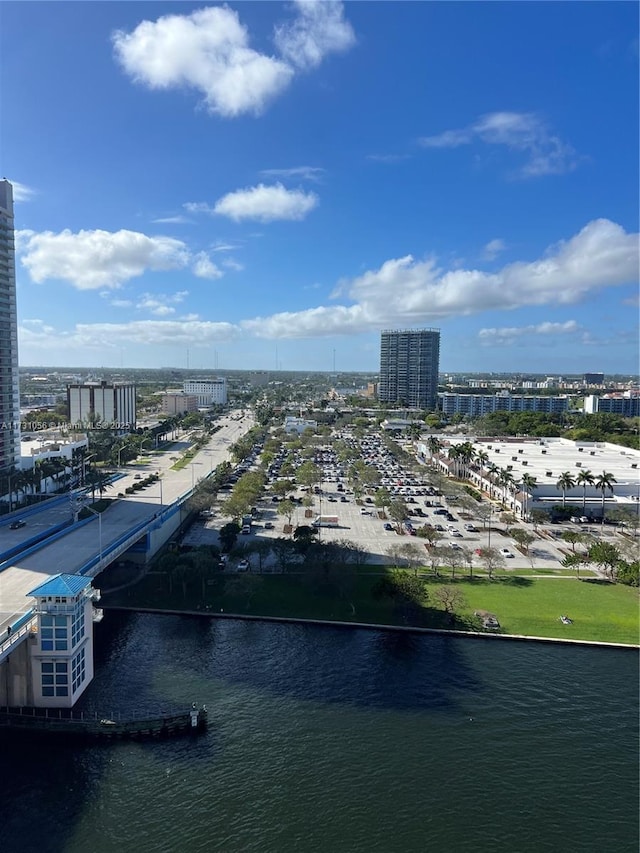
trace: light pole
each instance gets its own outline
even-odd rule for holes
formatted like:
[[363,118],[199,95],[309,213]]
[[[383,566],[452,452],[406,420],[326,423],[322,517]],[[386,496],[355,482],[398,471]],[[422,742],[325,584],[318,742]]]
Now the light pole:
[[195,466],[197,465],[201,465],[204,463],[195,462],[191,462],[193,463],[190,463],[192,474],[192,489],[194,489],[195,485]]
[[119,448],[117,452],[118,462],[118,467],[121,467],[121,455],[122,451],[128,448],[128,444],[125,444]]

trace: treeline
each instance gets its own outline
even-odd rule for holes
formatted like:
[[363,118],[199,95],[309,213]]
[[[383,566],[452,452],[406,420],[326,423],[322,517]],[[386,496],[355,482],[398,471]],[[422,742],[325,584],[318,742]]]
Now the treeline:
[[495,436],[504,436],[527,435],[537,437],[562,437],[576,441],[608,442],[640,450],[639,434],[640,418],[625,418],[619,415],[606,413],[590,414],[577,414],[563,413],[553,414],[534,412],[495,412],[476,419],[472,422],[480,434]]

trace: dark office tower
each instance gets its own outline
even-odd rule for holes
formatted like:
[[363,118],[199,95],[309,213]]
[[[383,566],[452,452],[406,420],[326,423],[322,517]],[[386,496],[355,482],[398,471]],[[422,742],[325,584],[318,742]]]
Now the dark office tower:
[[381,332],[381,358],[378,396],[380,401],[402,405],[413,408],[433,410],[437,409],[437,395],[438,387],[440,331],[432,329],[420,330],[386,330]]
[[0,473],[8,471],[20,463],[20,433],[19,384],[17,334],[14,228],[13,203],[13,188],[8,180],[0,180]]

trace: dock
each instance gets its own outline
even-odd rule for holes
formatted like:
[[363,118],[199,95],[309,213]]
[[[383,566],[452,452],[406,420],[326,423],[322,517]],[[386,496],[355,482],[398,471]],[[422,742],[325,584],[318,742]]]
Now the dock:
[[120,714],[101,715],[97,713],[75,712],[64,709],[48,709],[29,707],[0,707],[0,734],[23,733],[31,735],[40,735],[62,740],[67,739],[93,741],[140,740],[165,739],[182,735],[198,735],[207,730],[207,706],[198,707],[195,703],[186,712],[149,716],[144,715],[122,719]]

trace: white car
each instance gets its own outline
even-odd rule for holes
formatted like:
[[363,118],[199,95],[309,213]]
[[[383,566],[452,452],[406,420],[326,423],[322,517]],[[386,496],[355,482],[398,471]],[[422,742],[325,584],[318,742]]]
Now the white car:
[[500,548],[500,554],[506,558],[513,558],[514,556],[510,550],[506,548],[502,548],[501,550]]
[[450,544],[449,542],[449,547],[454,550],[462,550],[462,546],[455,542],[451,542]]
[[237,568],[238,571],[247,571],[249,568],[250,564],[248,560],[247,559],[243,559],[239,561]]

